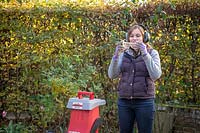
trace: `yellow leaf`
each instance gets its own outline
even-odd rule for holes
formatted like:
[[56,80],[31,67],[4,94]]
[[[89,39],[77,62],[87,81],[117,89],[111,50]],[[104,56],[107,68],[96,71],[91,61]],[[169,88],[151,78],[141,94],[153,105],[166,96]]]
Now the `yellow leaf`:
[[42,15],[41,18],[45,18],[45,15]]
[[178,37],[176,36],[174,36],[174,40],[178,40]]

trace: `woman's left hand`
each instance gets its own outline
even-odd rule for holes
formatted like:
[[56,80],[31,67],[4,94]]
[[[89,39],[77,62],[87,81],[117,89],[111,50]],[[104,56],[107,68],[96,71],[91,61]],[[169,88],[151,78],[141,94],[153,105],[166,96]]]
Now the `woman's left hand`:
[[138,46],[143,56],[144,56],[148,53],[147,52],[146,44],[145,44],[142,42],[138,42]]

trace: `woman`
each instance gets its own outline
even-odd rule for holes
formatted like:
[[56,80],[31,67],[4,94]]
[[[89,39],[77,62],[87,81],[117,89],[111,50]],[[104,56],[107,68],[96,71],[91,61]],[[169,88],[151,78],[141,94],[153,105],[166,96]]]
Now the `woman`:
[[121,45],[122,42],[118,43],[113,57],[109,66],[108,73],[109,78],[113,79],[118,77],[120,78],[118,86],[118,96],[119,94],[118,103],[118,109],[120,129],[120,133],[133,133],[133,128],[134,122],[136,120],[139,133],[152,133],[152,129],[155,109],[155,105],[154,101],[155,95],[155,88],[154,81],[161,77],[161,70],[160,59],[158,51],[154,49],[150,46],[148,42],[150,38],[150,36],[147,30],[144,26],[137,24],[129,28],[127,35],[127,40],[130,45],[128,48]]

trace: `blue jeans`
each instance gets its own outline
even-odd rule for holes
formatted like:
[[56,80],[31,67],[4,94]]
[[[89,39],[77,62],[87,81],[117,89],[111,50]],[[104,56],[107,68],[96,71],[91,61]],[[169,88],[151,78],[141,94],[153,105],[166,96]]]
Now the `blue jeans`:
[[133,133],[134,127],[133,128],[134,122],[135,121],[136,121],[139,133],[152,133],[153,120],[154,118],[155,106],[154,99],[131,99],[133,100],[125,99],[120,99],[119,97],[118,102],[118,111],[119,117],[120,133]]

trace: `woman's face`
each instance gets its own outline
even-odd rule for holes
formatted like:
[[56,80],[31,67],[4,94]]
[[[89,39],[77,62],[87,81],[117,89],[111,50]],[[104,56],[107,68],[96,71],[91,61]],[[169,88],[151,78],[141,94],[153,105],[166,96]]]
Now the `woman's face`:
[[140,42],[144,41],[143,40],[143,37],[141,31],[137,28],[138,29],[134,29],[131,33],[129,37],[129,41],[133,43]]
[[142,43],[143,41],[143,37],[141,31],[137,28],[135,29],[131,32],[131,33],[129,37],[129,41],[132,43],[131,48],[135,49],[137,52],[138,48],[137,42],[138,42]]

